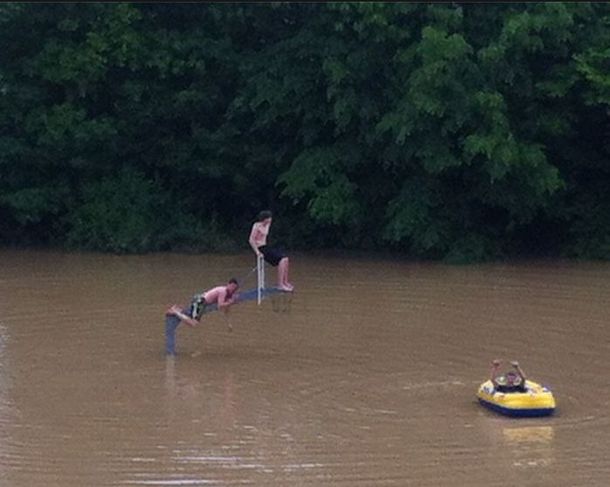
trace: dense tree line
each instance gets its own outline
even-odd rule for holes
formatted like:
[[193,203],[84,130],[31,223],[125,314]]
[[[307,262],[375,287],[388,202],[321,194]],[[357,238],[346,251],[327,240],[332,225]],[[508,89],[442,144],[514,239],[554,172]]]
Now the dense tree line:
[[593,258],[610,258],[609,124],[610,84],[610,5],[605,3],[451,4],[368,3],[228,4],[1,4],[0,8],[0,242],[55,245],[119,252],[177,249],[245,249],[248,230],[256,211],[269,207],[278,215],[273,234],[289,246],[395,250],[415,256],[463,261],[534,253]]

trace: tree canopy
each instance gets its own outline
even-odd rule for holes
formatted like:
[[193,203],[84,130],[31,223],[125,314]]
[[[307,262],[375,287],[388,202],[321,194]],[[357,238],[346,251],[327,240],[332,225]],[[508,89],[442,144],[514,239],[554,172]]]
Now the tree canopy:
[[0,10],[0,242],[21,244],[38,243],[116,252],[139,252],[174,249],[234,249],[246,246],[248,228],[258,210],[269,208],[275,211],[274,236],[292,247],[391,250],[414,256],[458,262],[531,254],[610,259],[610,129],[610,4],[601,3],[410,4],[370,3],[145,4],[115,3],[46,4],[4,3]]

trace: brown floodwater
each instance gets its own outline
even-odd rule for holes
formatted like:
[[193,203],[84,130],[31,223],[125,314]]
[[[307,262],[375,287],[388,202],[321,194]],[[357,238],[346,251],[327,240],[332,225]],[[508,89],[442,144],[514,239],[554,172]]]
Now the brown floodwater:
[[[233,333],[221,313],[208,314],[198,328],[179,327],[176,359],[164,356],[164,311],[170,303],[186,304],[193,293],[248,272],[253,264],[252,255],[178,255],[114,256],[85,253],[0,250],[0,487],[52,486],[432,486],[610,486],[609,352],[610,264],[549,261],[453,266],[379,258],[293,255],[291,273],[295,294],[235,305],[229,314]],[[555,417],[511,419],[483,409],[476,401],[477,386],[488,377],[491,359],[519,360],[528,376],[551,387],[558,402]],[[250,273],[243,288],[252,288],[256,281]],[[268,284],[275,278],[275,269],[267,269]]]

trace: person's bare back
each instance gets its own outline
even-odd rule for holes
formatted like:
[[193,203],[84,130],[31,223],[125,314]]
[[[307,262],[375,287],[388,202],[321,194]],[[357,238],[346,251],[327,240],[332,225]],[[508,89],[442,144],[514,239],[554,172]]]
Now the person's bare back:
[[219,309],[225,309],[229,306],[234,303],[237,297],[236,288],[233,288],[230,283],[229,286],[218,286],[211,289],[207,291],[202,295],[207,304],[212,304],[216,303]]
[[227,290],[226,286],[217,286],[205,292],[203,296],[207,304],[212,304],[216,303],[220,306],[220,305],[225,303],[227,299]]

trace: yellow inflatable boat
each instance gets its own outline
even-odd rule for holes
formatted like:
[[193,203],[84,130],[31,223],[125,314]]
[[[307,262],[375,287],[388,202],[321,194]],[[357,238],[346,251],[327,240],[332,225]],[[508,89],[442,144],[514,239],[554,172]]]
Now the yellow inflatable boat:
[[525,381],[526,392],[500,392],[496,391],[490,379],[489,380],[480,385],[477,395],[479,402],[484,406],[492,410],[509,416],[518,417],[528,417],[545,416],[553,414],[556,406],[554,397],[550,389],[530,380]]

